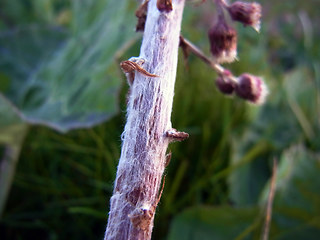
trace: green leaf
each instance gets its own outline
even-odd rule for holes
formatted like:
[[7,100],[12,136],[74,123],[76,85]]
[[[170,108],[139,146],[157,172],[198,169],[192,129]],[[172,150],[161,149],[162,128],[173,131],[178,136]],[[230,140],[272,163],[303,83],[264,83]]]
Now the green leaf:
[[[270,235],[271,239],[317,239],[320,235],[320,180],[319,176],[320,168],[320,155],[310,152],[301,145],[297,145],[284,152],[281,158],[276,179],[276,184],[275,195],[273,203],[273,214]],[[261,204],[265,206],[269,190],[269,183],[265,188],[261,198]]]
[[14,107],[0,94],[0,114],[1,118],[0,123],[0,144],[3,140],[3,142],[7,142],[1,138],[4,138],[4,134],[3,134],[7,126],[14,124],[18,124],[22,122],[19,117],[17,113],[17,112],[14,111]]
[[217,208],[200,206],[201,207],[194,207],[184,211],[175,217],[172,223],[169,234],[168,239],[173,240],[181,239],[188,240],[215,240],[236,239],[234,238],[243,239],[247,239],[253,230],[258,226],[259,222],[258,223],[259,213],[258,208],[234,208],[226,206]]
[[319,96],[319,88],[312,74],[305,68],[301,67],[289,73],[285,76],[284,87],[287,98],[288,103],[293,114],[295,118],[299,123],[300,127],[304,134],[309,140],[316,139],[315,133],[319,128],[320,109]]
[[251,146],[245,141],[243,142],[247,144],[239,144],[235,149],[235,153],[233,157],[232,168],[235,168],[228,177],[229,189],[229,196],[232,202],[238,206],[251,206],[256,204],[260,195],[262,189],[269,178],[268,171],[268,151],[270,151],[270,144],[266,141],[257,139],[257,142],[254,143],[250,141]]
[[[74,16],[73,23],[77,28],[82,27],[79,31],[73,31],[71,35],[58,28],[46,27],[28,27],[0,35],[0,50],[2,56],[0,62],[0,78],[10,79],[10,84],[5,86],[0,83],[0,88],[4,95],[19,112],[19,116],[25,121],[32,124],[42,124],[63,132],[76,128],[90,127],[106,120],[118,112],[118,104],[117,99],[120,86],[119,68],[114,59],[116,52],[131,36],[134,22],[132,14],[127,13],[129,9],[127,1],[122,1],[116,4],[112,1],[87,1],[88,5],[74,7],[74,14],[82,12],[84,16],[91,15],[79,21],[79,16]],[[85,22],[81,26],[80,21]]]

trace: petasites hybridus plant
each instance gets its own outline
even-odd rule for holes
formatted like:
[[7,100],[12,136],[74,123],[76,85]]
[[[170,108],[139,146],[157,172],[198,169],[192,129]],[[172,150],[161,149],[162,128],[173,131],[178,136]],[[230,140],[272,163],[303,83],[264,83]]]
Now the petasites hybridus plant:
[[109,240],[146,239],[151,239],[155,211],[161,196],[164,184],[163,173],[171,158],[171,153],[166,153],[169,142],[185,140],[189,135],[172,128],[170,119],[171,115],[177,66],[178,50],[180,45],[186,58],[189,53],[193,53],[209,65],[218,73],[217,86],[222,93],[229,95],[234,93],[239,97],[255,104],[263,104],[267,91],[264,82],[259,78],[246,73],[237,78],[228,70],[223,68],[220,63],[233,61],[236,57],[237,49],[237,32],[231,24],[232,20],[240,21],[257,29],[257,24],[260,20],[261,10],[260,5],[256,3],[253,10],[238,6],[247,6],[248,3],[240,2],[236,5],[229,5],[224,1],[218,0],[214,1],[216,5],[215,23],[208,33],[213,58],[208,58],[195,46],[180,35],[181,22],[185,0],[145,0],[135,13],[138,18],[136,30],[144,32],[139,56],[122,62],[121,67],[127,77],[130,88],[127,110],[127,120],[122,137],[122,148],[115,182],[113,195],[110,200],[110,209],[108,223],[105,234],[105,239]]

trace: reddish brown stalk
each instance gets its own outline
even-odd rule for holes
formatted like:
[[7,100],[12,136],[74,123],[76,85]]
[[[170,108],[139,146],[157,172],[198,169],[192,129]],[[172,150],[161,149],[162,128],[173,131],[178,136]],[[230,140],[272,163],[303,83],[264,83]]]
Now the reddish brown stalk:
[[268,197],[266,213],[265,220],[264,228],[262,238],[262,240],[268,240],[270,228],[270,226],[272,215],[272,206],[276,188],[276,184],[277,166],[277,161],[278,160],[274,159],[273,164],[273,171],[270,186],[270,191]]

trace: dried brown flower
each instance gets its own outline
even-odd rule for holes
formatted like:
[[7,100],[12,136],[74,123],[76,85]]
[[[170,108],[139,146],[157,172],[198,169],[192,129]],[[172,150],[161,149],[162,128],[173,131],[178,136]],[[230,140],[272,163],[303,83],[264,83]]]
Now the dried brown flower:
[[229,12],[231,17],[234,21],[238,21],[244,24],[245,26],[248,25],[252,27],[257,31],[259,32],[260,28],[261,9],[261,5],[260,4],[255,2],[251,3],[239,1],[237,1],[228,6],[227,8]]
[[233,62],[236,58],[237,54],[237,34],[236,30],[225,21],[224,17],[220,16],[218,19],[217,23],[210,29],[209,30],[208,35],[210,43],[210,49],[212,54],[215,58],[216,62],[221,63],[229,62]]

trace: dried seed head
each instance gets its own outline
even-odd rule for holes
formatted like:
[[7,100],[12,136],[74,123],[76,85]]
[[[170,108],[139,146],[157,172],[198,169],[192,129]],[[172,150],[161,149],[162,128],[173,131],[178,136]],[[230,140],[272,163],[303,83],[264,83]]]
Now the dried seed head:
[[210,48],[212,55],[217,59],[215,60],[219,63],[232,62],[236,59],[237,53],[237,34],[236,30],[225,21],[224,17],[219,17],[217,23],[209,30],[208,35],[210,43]]
[[255,2],[251,3],[246,2],[236,1],[227,8],[229,12],[231,17],[234,21],[238,21],[244,24],[245,26],[248,25],[252,27],[258,32],[259,32],[260,28],[261,8],[260,4]]
[[235,89],[235,93],[240,97],[253,103],[258,105],[263,104],[268,93],[267,87],[262,79],[256,76],[251,75],[246,73],[245,73],[238,77],[238,83]]
[[216,80],[216,85],[220,92],[224,94],[229,95],[233,94],[235,87],[236,87],[234,82],[232,81],[230,77],[231,77],[231,73],[229,71],[225,71],[225,73],[219,75],[219,76]]

